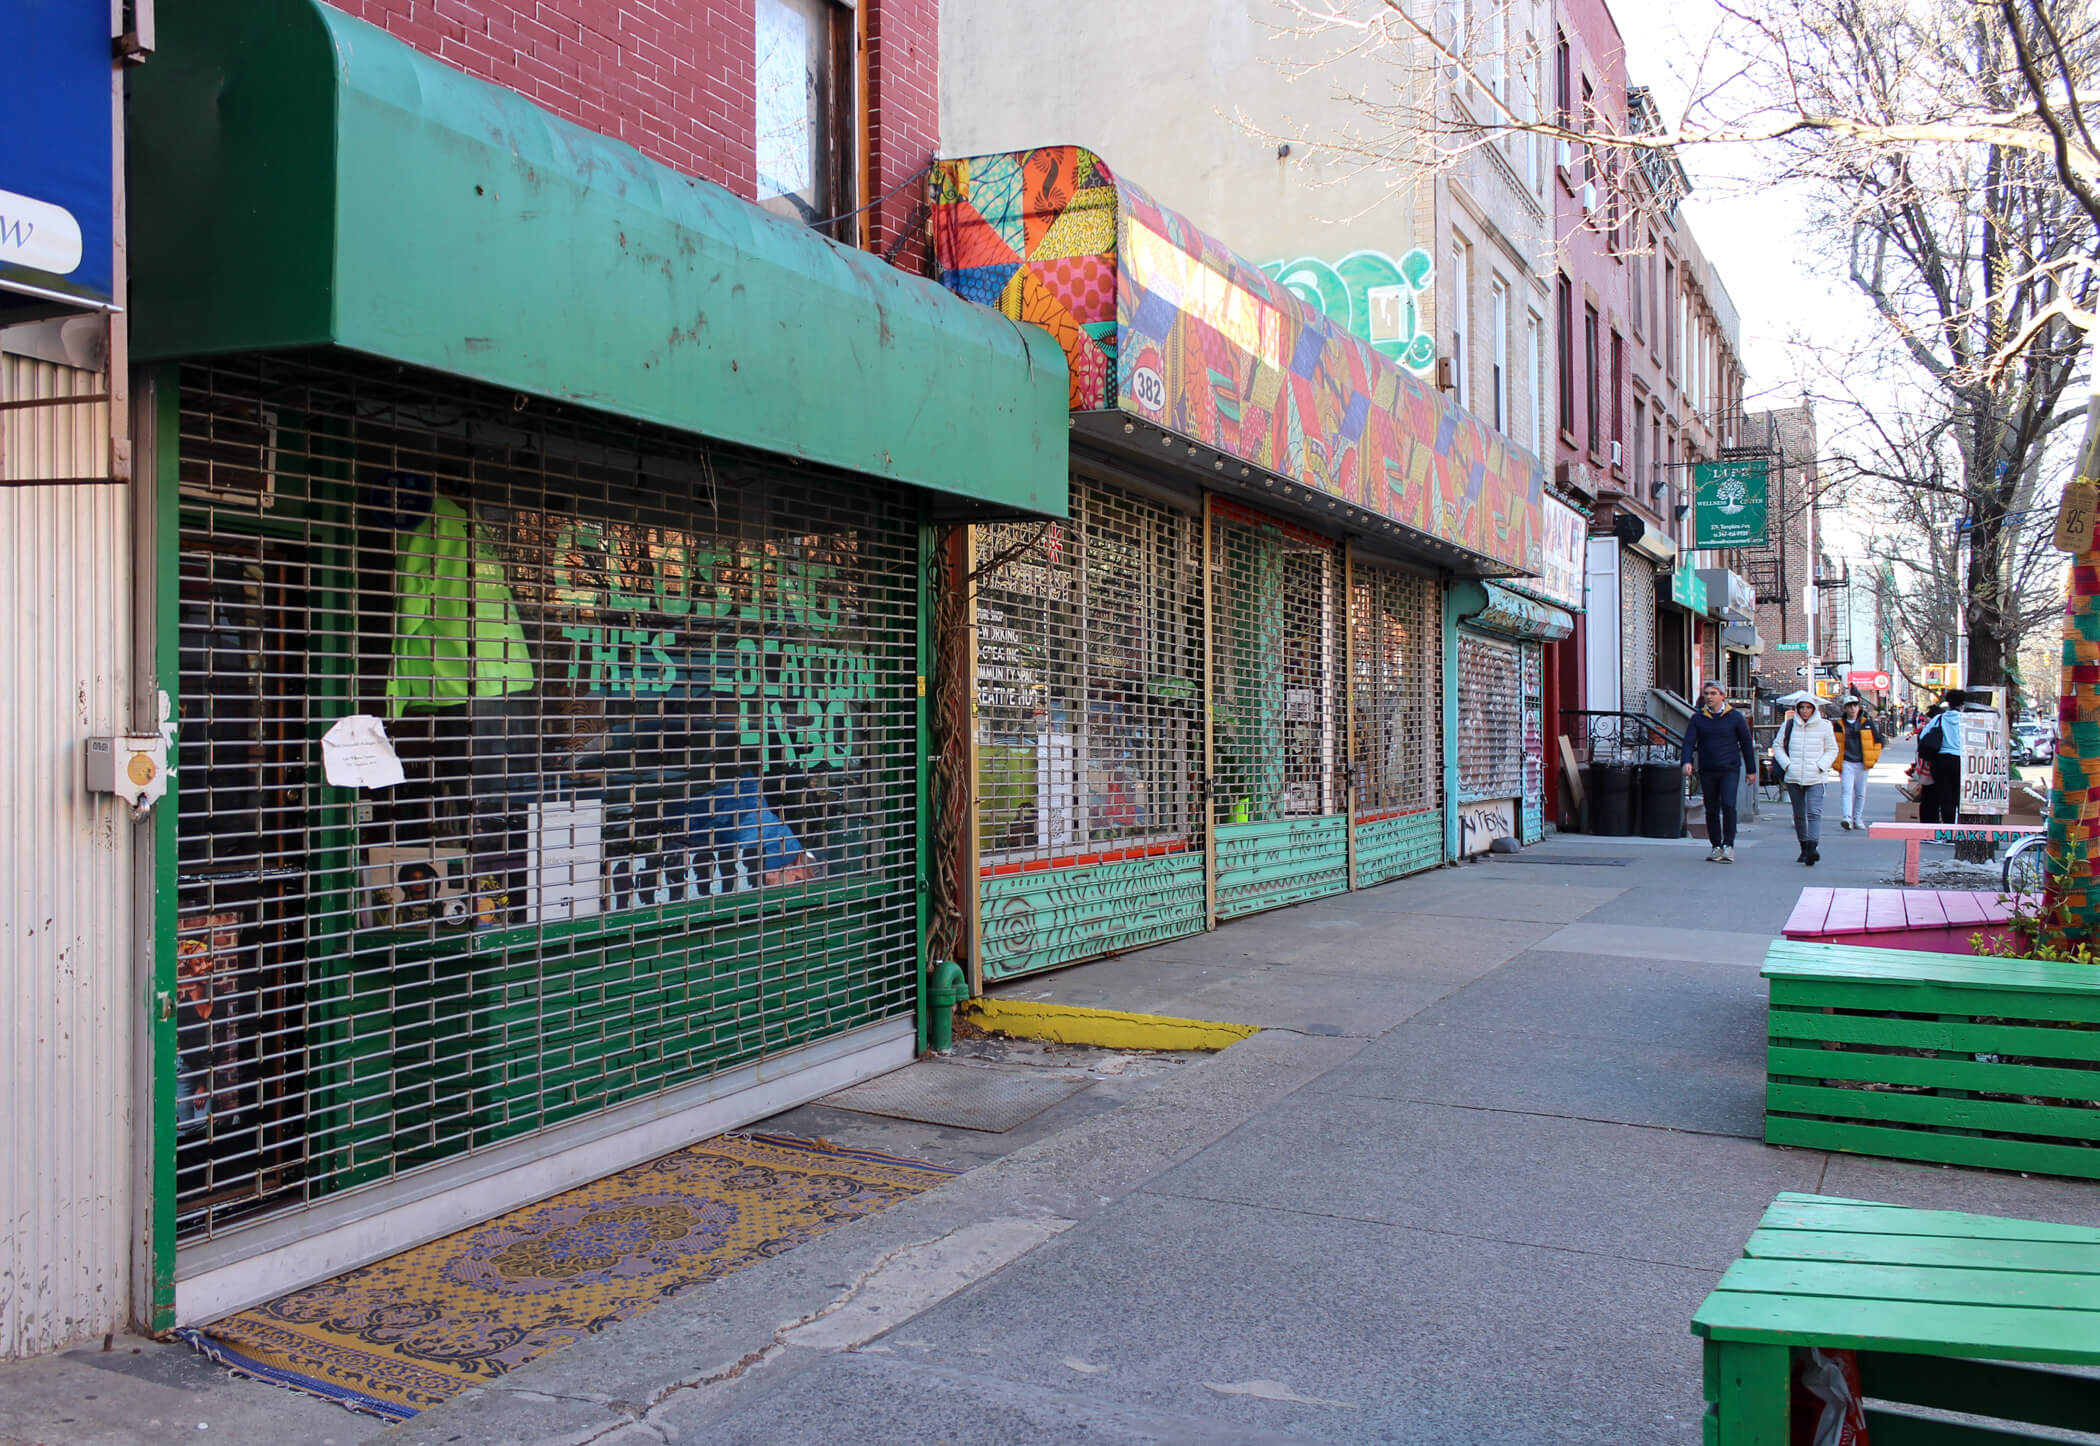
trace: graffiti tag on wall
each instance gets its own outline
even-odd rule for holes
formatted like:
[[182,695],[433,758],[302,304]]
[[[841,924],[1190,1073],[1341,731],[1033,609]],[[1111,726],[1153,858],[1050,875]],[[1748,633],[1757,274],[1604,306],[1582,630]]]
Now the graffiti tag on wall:
[[1370,342],[1375,350],[1416,374],[1428,375],[1436,359],[1436,341],[1429,324],[1428,294],[1433,280],[1433,263],[1427,249],[1415,248],[1398,259],[1370,250],[1358,250],[1331,262],[1310,256],[1264,263],[1259,270],[1330,320]]
[[1458,810],[1458,855],[1463,858],[1487,852],[1495,839],[1515,836],[1515,799],[1505,798],[1496,800],[1465,804]]

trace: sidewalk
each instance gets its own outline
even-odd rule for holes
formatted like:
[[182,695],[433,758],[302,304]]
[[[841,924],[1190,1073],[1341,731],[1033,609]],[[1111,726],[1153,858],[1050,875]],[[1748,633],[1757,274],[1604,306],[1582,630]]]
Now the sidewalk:
[[[553,1442],[1250,1442],[1280,1440],[1569,1443],[1697,1442],[1701,1389],[1689,1317],[1777,1191],[1794,1189],[2100,1225],[2100,1192],[2086,1185],[1774,1149],[1761,1144],[1763,952],[1805,884],[1870,885],[1890,873],[1901,846],[1830,828],[1817,869],[1799,867],[1783,808],[1744,826],[1735,866],[1704,863],[1704,843],[1563,836],[1513,857],[1447,869],[1233,925],[1216,933],[1017,983],[1017,996],[1260,1023],[1264,1032],[1218,1056],[1159,1071],[1144,1089],[918,1197],[666,1305],[382,1435],[372,1422],[147,1350],[192,1418],[123,1436],[101,1400],[67,1406],[106,1425],[68,1436],[24,1413],[24,1382],[126,1380],[79,1356],[0,1370],[0,1439],[434,1443]],[[1869,817],[1890,816],[1897,764],[1874,787]]]

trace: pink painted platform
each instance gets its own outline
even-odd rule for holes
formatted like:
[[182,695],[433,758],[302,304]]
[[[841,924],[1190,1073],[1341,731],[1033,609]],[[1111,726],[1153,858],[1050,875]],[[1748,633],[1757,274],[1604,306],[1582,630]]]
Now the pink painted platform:
[[1782,933],[1786,938],[1803,941],[1958,954],[1970,953],[1972,936],[1981,933],[1999,939],[2011,938],[2007,905],[1996,892],[1922,889],[1862,889],[1813,887],[1804,889]]

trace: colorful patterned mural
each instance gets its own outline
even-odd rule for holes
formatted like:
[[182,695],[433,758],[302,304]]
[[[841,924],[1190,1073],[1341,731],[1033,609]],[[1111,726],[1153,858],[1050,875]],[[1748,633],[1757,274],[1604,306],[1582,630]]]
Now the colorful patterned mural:
[[1482,422],[1178,216],[1158,206],[1083,148],[1066,146],[937,163],[934,173],[932,225],[942,280],[952,291],[1049,329],[1067,352],[1074,411],[1117,409],[1512,568],[1535,574],[1542,564],[1543,464]]

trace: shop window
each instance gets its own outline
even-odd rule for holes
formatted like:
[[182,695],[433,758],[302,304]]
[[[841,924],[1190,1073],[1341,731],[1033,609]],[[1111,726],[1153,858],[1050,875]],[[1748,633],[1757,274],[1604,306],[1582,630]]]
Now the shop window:
[[840,218],[853,208],[850,183],[854,109],[851,103],[852,24],[850,11],[830,0],[755,0],[755,114],[757,201],[768,209],[810,225]]

